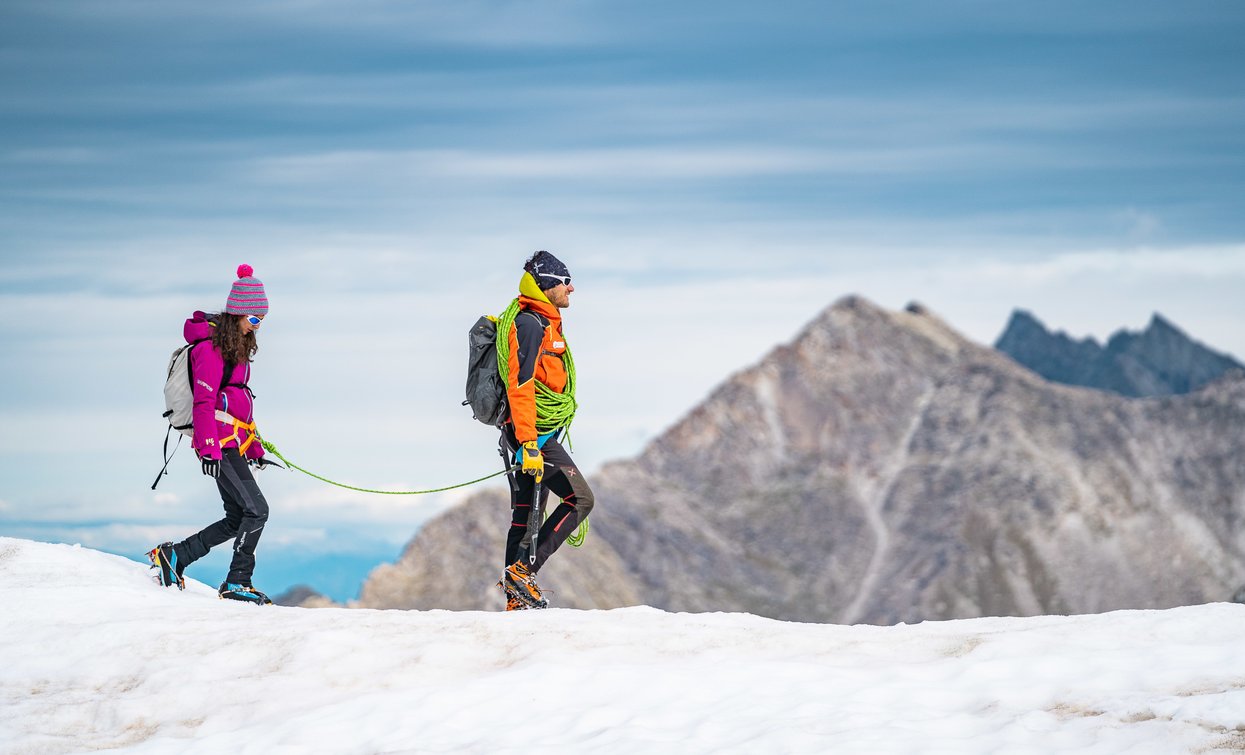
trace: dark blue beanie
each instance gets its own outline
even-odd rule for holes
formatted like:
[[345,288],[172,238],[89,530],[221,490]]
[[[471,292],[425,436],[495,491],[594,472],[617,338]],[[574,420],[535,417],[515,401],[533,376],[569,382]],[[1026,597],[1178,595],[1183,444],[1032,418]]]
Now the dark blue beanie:
[[542,250],[534,253],[524,265],[524,269],[533,276],[542,291],[552,288],[563,283],[569,283],[570,275],[568,268],[552,254],[547,251]]

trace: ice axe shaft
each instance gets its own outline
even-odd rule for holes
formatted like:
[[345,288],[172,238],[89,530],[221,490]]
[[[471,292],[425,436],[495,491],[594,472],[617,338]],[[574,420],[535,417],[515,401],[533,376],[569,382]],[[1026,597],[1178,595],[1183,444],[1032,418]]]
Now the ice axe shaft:
[[536,562],[538,538],[540,526],[540,505],[542,490],[542,475],[536,475],[534,479],[533,496],[530,507],[527,524],[527,529],[529,540],[528,560],[530,566],[534,567]]

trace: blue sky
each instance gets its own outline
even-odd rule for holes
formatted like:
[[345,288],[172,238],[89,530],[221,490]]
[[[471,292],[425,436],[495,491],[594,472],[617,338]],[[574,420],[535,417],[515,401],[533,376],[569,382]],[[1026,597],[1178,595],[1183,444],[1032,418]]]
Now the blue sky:
[[[1141,326],[1158,310],[1207,344],[1245,358],[1245,74],[1245,5],[1236,2],[848,3],[353,2],[6,2],[0,10],[0,338],[6,389],[0,402],[0,533],[89,544],[132,555],[155,538],[180,538],[217,515],[216,495],[183,451],[157,495],[149,492],[161,436],[159,375],[191,309],[219,309],[237,263],[252,263],[274,302],[254,373],[263,431],[298,463],[363,486],[436,487],[493,470],[492,437],[458,408],[465,330],[479,313],[504,309],[528,252],[547,247],[568,262],[579,288],[567,322],[582,381],[576,454],[588,469],[635,452],[732,372],[756,360],[837,298],[853,292],[893,308],[918,299],[972,338],[991,343],[1015,306],[1079,337]],[[374,500],[274,472],[261,481],[276,513],[260,555],[257,584],[274,592],[295,581],[329,584],[344,598],[370,561],[391,558],[423,520],[457,498]]]

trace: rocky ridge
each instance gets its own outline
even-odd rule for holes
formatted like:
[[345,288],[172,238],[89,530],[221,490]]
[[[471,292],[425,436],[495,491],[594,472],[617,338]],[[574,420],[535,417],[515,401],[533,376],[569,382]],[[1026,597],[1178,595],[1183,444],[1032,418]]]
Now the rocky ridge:
[[1145,330],[1139,333],[1121,330],[1112,335],[1104,347],[1091,338],[1076,340],[1062,332],[1052,333],[1030,313],[1016,309],[995,347],[1049,380],[1067,384],[1095,388],[1133,397],[1184,394],[1197,389],[1233,370],[1241,370],[1245,367],[1228,355],[1217,352],[1195,341],[1156,312]]

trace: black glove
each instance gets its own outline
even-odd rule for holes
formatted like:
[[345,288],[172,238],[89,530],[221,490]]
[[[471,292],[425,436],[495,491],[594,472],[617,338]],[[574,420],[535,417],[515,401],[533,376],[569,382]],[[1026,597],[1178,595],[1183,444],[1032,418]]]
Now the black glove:
[[285,468],[279,464],[262,457],[258,459],[248,459],[248,464],[261,471],[270,467]]
[[220,473],[220,460],[208,458],[201,458],[202,466],[202,471],[204,475],[214,478],[218,478]]

